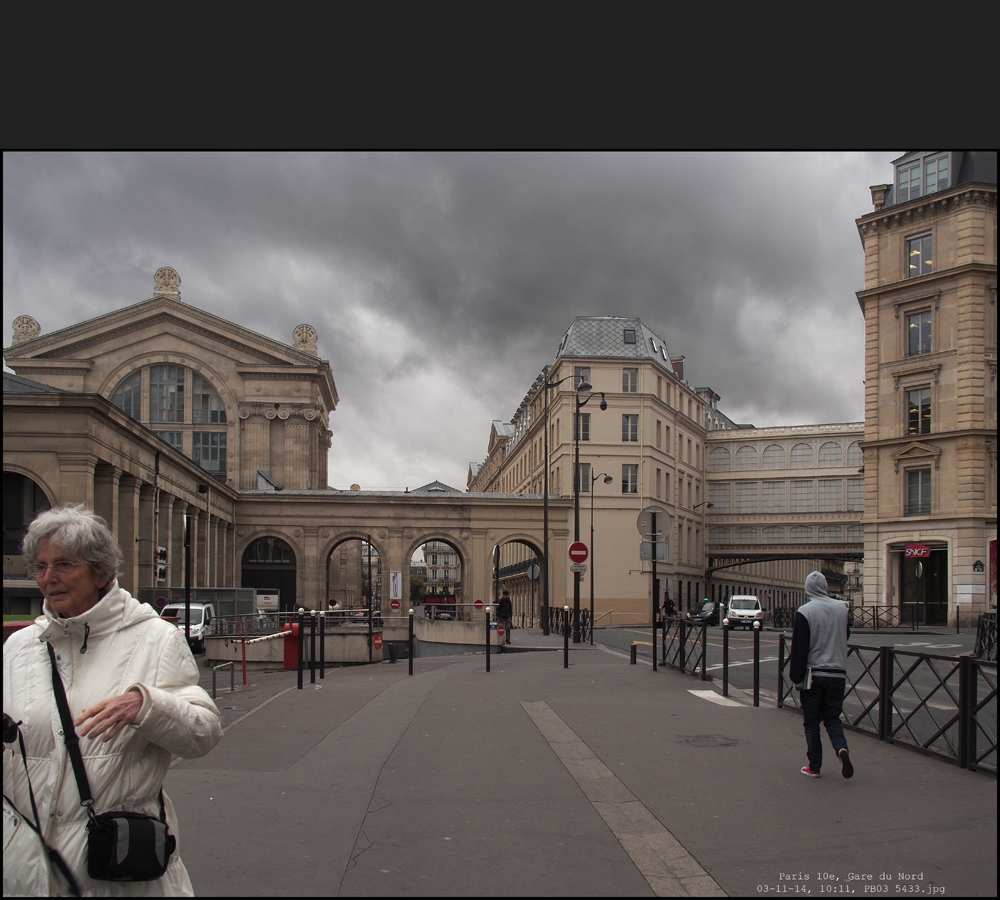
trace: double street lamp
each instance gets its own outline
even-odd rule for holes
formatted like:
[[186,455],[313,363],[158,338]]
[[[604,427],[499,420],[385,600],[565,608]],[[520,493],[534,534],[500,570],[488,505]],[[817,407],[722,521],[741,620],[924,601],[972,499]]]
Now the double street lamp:
[[[592,385],[584,379],[576,388],[575,403],[574,438],[574,542],[580,542],[580,524],[579,497],[581,485],[581,478],[579,458],[579,442],[581,429],[581,417],[580,410],[595,396],[600,393],[601,399],[600,408],[605,411],[608,407],[604,392],[595,392]],[[573,643],[580,643],[581,639],[580,624],[580,586],[581,574],[578,570],[574,574]],[[581,403],[581,396],[584,392],[588,395]]]
[[609,474],[605,473],[601,473],[591,477],[591,514],[590,543],[589,547],[590,555],[590,619],[589,623],[590,637],[590,643],[593,644],[594,610],[594,567],[595,563],[594,536],[594,486],[597,480],[603,477],[604,484],[611,484],[614,478]]

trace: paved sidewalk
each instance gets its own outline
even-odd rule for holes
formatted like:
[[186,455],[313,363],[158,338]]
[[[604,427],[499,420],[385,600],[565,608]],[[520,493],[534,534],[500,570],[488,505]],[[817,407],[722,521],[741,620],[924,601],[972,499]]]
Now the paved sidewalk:
[[802,777],[806,745],[797,713],[723,698],[712,684],[647,664],[630,665],[627,656],[587,644],[571,645],[568,668],[563,668],[562,637],[529,630],[514,631],[514,648],[552,651],[492,654],[489,674],[482,655],[416,659],[412,678],[406,661],[329,670],[325,678],[296,691],[297,673],[250,673],[251,686],[228,694],[228,674],[218,680],[226,736],[207,758],[176,763],[165,784],[181,818],[181,852],[198,894],[234,896],[685,896],[745,896],[772,893],[902,893],[996,896],[996,780],[861,735],[848,733],[856,775],[845,781],[826,742],[827,763],[819,780]]

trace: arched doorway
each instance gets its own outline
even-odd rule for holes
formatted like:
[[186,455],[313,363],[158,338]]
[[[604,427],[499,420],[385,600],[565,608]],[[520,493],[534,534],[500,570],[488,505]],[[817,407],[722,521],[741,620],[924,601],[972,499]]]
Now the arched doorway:
[[[541,565],[541,551],[526,540],[512,539],[500,544],[500,568],[497,574],[499,591],[508,590],[512,601],[514,627],[535,627],[540,624],[542,596]],[[581,609],[586,608],[589,615],[589,594],[583,591]]]
[[374,608],[380,608],[382,597],[382,554],[376,546],[359,537],[348,537],[339,541],[331,548],[326,560],[326,577],[325,608],[330,609],[361,610],[368,607],[370,599],[374,599]]
[[448,540],[440,538],[430,538],[416,548],[410,558],[410,599],[417,614],[434,619],[471,619],[471,607],[466,605],[463,584],[463,561],[459,548]]
[[4,471],[3,476],[3,515],[5,570],[5,584],[3,592],[3,614],[8,615],[40,615],[42,607],[42,595],[28,573],[21,555],[21,545],[28,526],[39,513],[50,508],[51,504],[47,496],[40,486],[30,478],[20,473]]
[[295,610],[297,601],[296,580],[296,561],[294,552],[289,544],[277,537],[268,536],[255,539],[243,553],[241,568],[241,583],[244,588],[249,587],[256,588],[258,592],[279,592],[280,611],[289,612]]

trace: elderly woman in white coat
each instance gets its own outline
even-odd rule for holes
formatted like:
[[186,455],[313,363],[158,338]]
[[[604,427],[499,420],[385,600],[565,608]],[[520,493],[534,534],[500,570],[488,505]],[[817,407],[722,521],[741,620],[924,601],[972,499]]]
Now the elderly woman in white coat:
[[[28,778],[36,801],[41,836],[64,860],[84,896],[193,896],[192,884],[182,862],[177,818],[167,795],[162,793],[167,823],[179,843],[162,878],[151,881],[117,882],[92,880],[87,873],[87,816],[64,740],[53,689],[49,644],[53,648],[76,730],[97,813],[126,810],[159,817],[162,785],[173,756],[192,758],[207,754],[221,738],[220,713],[200,684],[198,668],[182,632],[118,586],[117,575],[122,558],[117,542],[101,518],[80,507],[65,507],[40,513],[28,528],[22,553],[44,597],[43,615],[8,638],[3,649],[3,710],[20,728],[26,754],[26,768],[17,742],[5,745],[3,765],[4,794],[24,819],[34,819]],[[4,895],[67,895],[67,881],[50,865],[40,840],[4,801]]]

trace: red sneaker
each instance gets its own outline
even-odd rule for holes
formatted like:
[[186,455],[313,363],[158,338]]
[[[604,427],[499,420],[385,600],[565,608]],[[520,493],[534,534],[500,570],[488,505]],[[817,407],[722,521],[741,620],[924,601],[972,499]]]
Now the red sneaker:
[[818,778],[821,777],[820,772],[812,770],[809,766],[803,766],[800,771],[803,775],[814,778]]

